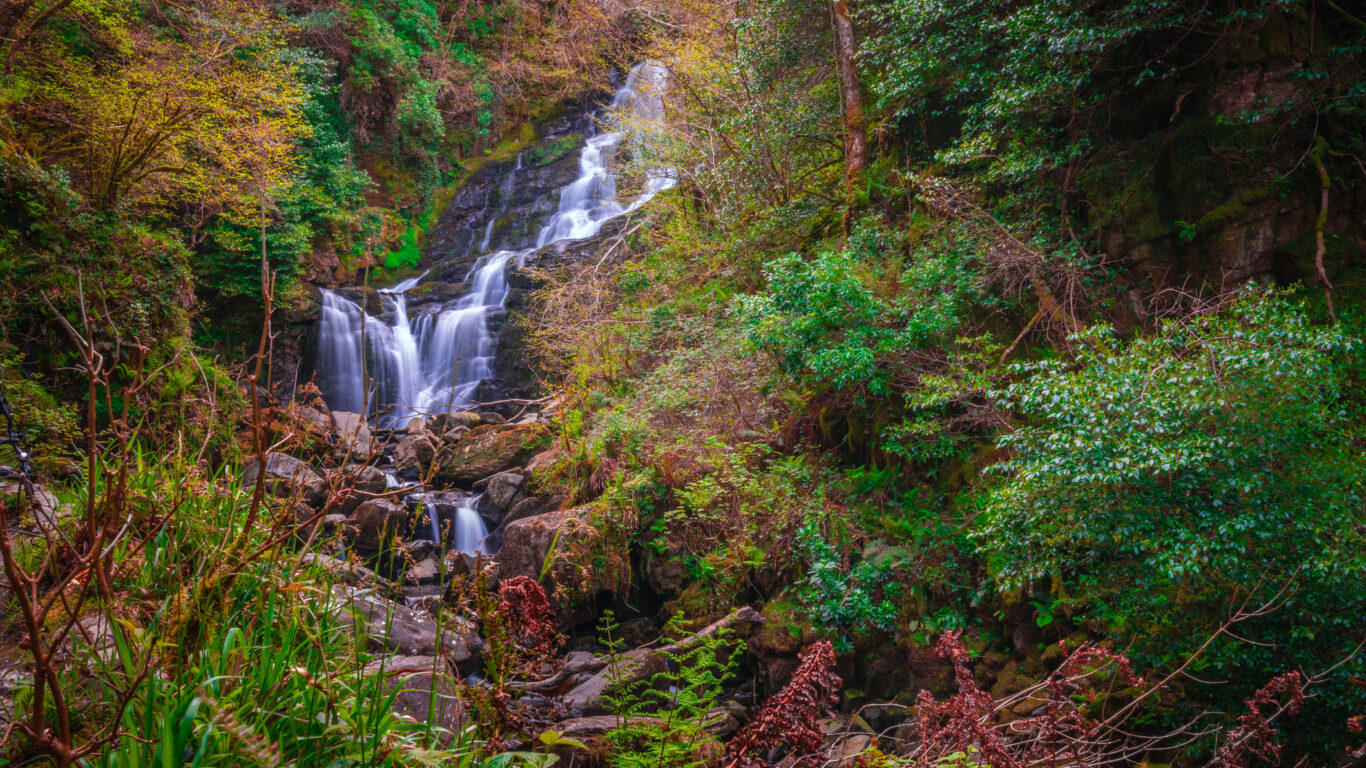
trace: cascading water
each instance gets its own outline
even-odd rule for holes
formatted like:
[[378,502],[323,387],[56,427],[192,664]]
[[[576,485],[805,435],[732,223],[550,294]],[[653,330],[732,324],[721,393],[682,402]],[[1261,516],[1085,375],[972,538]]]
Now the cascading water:
[[[489,218],[480,247],[481,255],[467,279],[471,286],[465,295],[439,312],[422,316],[415,324],[409,318],[406,293],[421,282],[421,276],[380,291],[381,301],[391,310],[392,322],[367,314],[360,304],[324,289],[319,327],[317,383],[331,409],[374,414],[383,426],[402,427],[413,417],[473,408],[476,389],[493,374],[494,338],[488,326],[489,315],[500,310],[508,294],[507,263],[545,245],[594,236],[609,219],[637,208],[675,182],[668,173],[648,174],[642,193],[627,207],[617,201],[616,180],[610,164],[624,133],[618,130],[589,136],[580,154],[578,178],[560,190],[558,207],[538,233],[532,249],[488,251],[496,217]],[[663,115],[662,89],[668,72],[662,65],[646,62],[636,65],[613,99],[612,110],[643,120],[660,120]],[[499,212],[505,210],[514,192],[515,177],[523,162],[520,153],[514,168],[499,188]]]

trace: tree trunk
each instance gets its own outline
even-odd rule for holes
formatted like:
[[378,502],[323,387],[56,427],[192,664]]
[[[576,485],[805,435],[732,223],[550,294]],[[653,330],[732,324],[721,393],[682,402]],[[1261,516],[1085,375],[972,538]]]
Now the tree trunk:
[[832,0],[832,12],[837,61],[842,98],[845,135],[845,179],[847,198],[845,229],[848,229],[848,208],[852,206],[853,192],[858,176],[867,164],[867,145],[865,133],[862,97],[856,64],[857,45],[851,20],[847,0]]

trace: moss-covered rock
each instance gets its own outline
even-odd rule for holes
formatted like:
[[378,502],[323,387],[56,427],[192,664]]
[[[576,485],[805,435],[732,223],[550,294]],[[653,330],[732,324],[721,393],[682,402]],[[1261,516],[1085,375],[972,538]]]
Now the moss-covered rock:
[[456,443],[442,460],[436,476],[439,482],[456,485],[467,486],[481,479],[517,466],[544,448],[550,439],[549,430],[541,423],[518,425],[485,425],[472,430]]

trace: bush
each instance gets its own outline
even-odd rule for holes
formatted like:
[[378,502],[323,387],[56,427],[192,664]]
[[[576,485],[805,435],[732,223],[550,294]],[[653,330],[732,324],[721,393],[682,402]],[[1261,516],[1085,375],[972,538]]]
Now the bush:
[[[1012,455],[994,468],[1000,477],[974,536],[1002,590],[1019,591],[1050,578],[1067,605],[1133,641],[1139,656],[1170,664],[1204,641],[1240,603],[1254,609],[1285,587],[1290,597],[1271,615],[1240,627],[1237,634],[1267,644],[1253,649],[1225,639],[1213,649],[1207,673],[1239,680],[1264,680],[1290,667],[1323,671],[1348,656],[1361,630],[1354,620],[1366,607],[1359,585],[1366,579],[1366,541],[1359,523],[1366,467],[1353,441],[1356,426],[1342,395],[1346,358],[1360,343],[1335,327],[1312,326],[1303,309],[1277,292],[1249,290],[1218,313],[1165,322],[1153,335],[1123,341],[1109,326],[1094,327],[1078,335],[1075,362],[1045,361],[1016,367],[1025,378],[999,394],[1031,420],[999,441]],[[1319,701],[1341,706],[1345,671],[1362,663],[1355,661],[1333,672],[1334,692]],[[1235,683],[1227,695],[1249,693]]]

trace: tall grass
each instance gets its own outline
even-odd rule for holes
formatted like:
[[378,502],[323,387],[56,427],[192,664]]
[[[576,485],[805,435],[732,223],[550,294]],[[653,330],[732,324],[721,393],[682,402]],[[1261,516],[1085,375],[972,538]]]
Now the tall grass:
[[[208,476],[178,461],[153,462],[134,451],[125,500],[127,527],[139,534],[119,537],[111,553],[114,602],[91,600],[75,620],[62,673],[77,731],[96,732],[117,718],[116,738],[80,764],[116,768],[171,768],[175,766],[410,766],[465,763],[473,753],[472,734],[458,734],[396,716],[391,707],[399,687],[390,685],[381,658],[371,657],[333,596],[336,576],[324,568],[302,568],[285,548],[270,546],[270,535],[285,523],[270,520],[247,534],[247,551],[258,555],[233,563],[228,549],[241,533],[250,499],[230,469]],[[36,565],[54,537],[26,539],[15,554]],[[194,585],[216,578],[228,586],[212,599],[191,602]],[[55,489],[63,506],[84,509],[87,488]],[[32,699],[23,683],[14,701],[15,717],[28,717]],[[18,744],[1,764],[34,764]],[[293,517],[287,504],[268,515]],[[58,524],[73,529],[80,523],[73,517]],[[233,579],[220,579],[225,568],[236,570]]]

